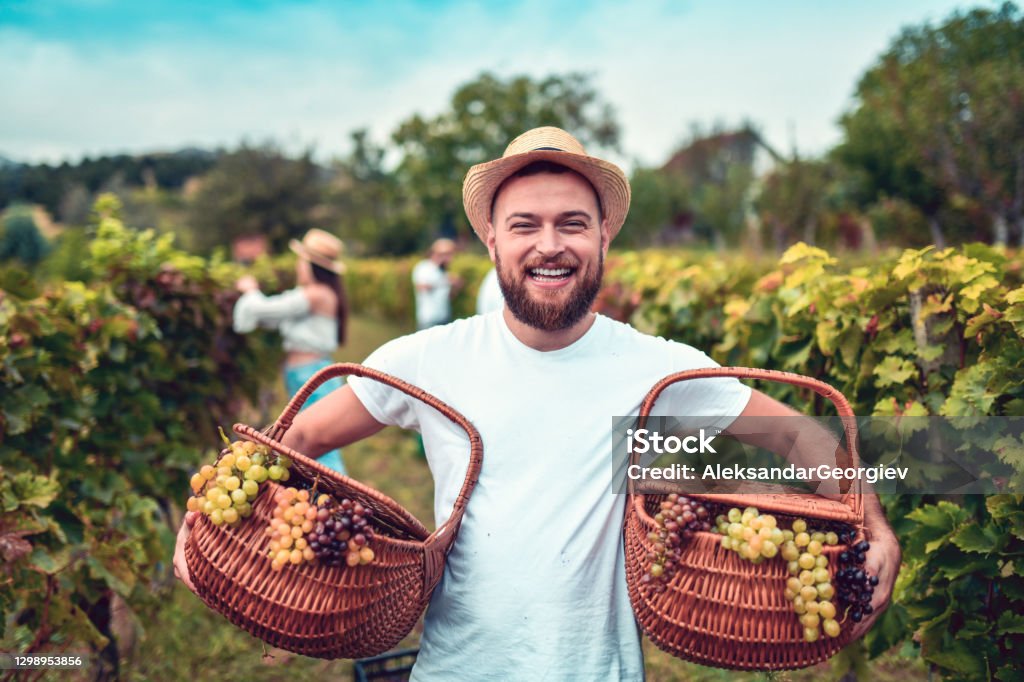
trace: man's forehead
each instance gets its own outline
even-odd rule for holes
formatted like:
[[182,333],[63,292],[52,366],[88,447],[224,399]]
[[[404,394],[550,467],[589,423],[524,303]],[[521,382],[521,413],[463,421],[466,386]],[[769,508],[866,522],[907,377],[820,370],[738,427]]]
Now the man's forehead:
[[[558,197],[583,200],[583,205],[565,206],[561,210],[575,210],[587,212],[593,217],[599,205],[597,194],[586,179],[574,172],[564,173],[539,173],[527,176],[509,178],[499,190],[494,202],[496,212],[500,206],[503,212],[511,213],[530,210],[523,203],[530,203],[532,199]],[[579,200],[571,203],[580,204]]]

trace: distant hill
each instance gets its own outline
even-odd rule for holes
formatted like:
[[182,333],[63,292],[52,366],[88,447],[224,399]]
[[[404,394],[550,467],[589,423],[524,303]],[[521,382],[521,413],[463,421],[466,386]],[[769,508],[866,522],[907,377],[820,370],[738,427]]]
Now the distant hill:
[[52,215],[57,215],[62,200],[70,191],[95,193],[115,179],[128,186],[142,186],[153,184],[164,189],[180,189],[189,178],[207,172],[214,164],[221,153],[195,148],[186,148],[177,151],[148,153],[135,155],[121,154],[93,158],[87,157],[74,164],[64,162],[58,165],[45,164],[25,164],[0,156],[0,210],[12,203],[22,201],[42,205]]

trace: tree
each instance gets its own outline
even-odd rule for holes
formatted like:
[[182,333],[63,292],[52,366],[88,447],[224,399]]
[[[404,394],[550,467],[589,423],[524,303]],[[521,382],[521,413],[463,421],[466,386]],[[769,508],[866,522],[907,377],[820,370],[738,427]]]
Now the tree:
[[676,151],[661,169],[677,199],[685,197],[681,206],[678,201],[673,224],[684,225],[696,235],[711,242],[720,249],[728,245],[737,246],[743,239],[747,230],[747,217],[754,177],[755,158],[761,149],[774,158],[779,156],[766,145],[751,123],[745,123],[741,128],[729,130],[717,125],[709,131],[694,127],[689,141]]
[[670,232],[677,217],[688,212],[690,203],[685,185],[675,182],[658,168],[637,167],[630,177],[631,193],[630,209],[623,229],[615,240],[618,247],[635,248],[652,245],[662,240],[670,240]]
[[920,207],[933,221],[940,207],[953,203],[976,202],[991,216],[993,240],[1005,244],[1014,228],[1024,244],[1024,22],[1017,7],[1007,2],[997,11],[981,9],[955,14],[937,29],[929,25],[907,28],[862,79],[857,89],[858,105],[842,120],[848,136],[844,156],[868,170],[882,192],[892,192]]
[[317,168],[308,149],[299,159],[290,159],[272,144],[260,146],[244,146],[221,157],[210,171],[202,177],[201,186],[192,202],[190,220],[192,247],[203,252],[218,246],[227,246],[235,237],[258,234],[266,236],[275,250],[285,249],[290,238],[299,238],[314,225],[313,210],[320,201],[321,191]]
[[416,114],[401,123],[391,137],[403,155],[395,174],[399,191],[415,202],[414,211],[418,218],[422,245],[438,233],[453,236],[470,231],[461,206],[461,186],[465,173],[471,165],[499,157],[512,139],[530,128],[548,125],[560,127],[575,135],[591,154],[598,148],[617,148],[620,130],[610,106],[602,101],[587,75],[575,73],[535,80],[523,75],[504,80],[485,72],[474,81],[460,87],[453,96],[448,110],[431,119]]
[[756,202],[758,212],[764,226],[769,230],[777,252],[781,252],[795,241],[803,241],[810,244],[815,244],[825,202],[825,194],[828,181],[828,168],[823,161],[795,159],[781,165],[763,179]]
[[865,210],[877,203],[886,203],[890,199],[896,198],[920,212],[928,226],[932,242],[940,248],[945,247],[946,237],[939,215],[948,202],[947,191],[925,173],[919,155],[907,137],[900,121],[906,120],[909,103],[908,93],[890,90],[889,85],[873,72],[869,72],[861,80],[857,90],[861,103],[859,107],[843,116],[840,123],[845,133],[845,139],[833,152],[834,158],[846,167],[858,172],[862,181],[858,199]]
[[401,200],[395,175],[384,167],[384,161],[387,151],[383,146],[378,146],[370,139],[366,130],[355,130],[350,136],[353,144],[352,151],[345,157],[335,162],[332,167],[333,176],[328,185],[326,193],[327,209],[330,213],[329,222],[336,226],[339,236],[357,252],[376,255],[409,253],[417,250],[421,243],[422,224],[410,211],[411,202]]
[[49,244],[40,232],[37,226],[30,207],[26,206],[12,206],[7,212],[3,221],[3,230],[0,236],[0,262],[11,260],[17,260],[26,266],[33,267],[43,260],[49,250]]
[[126,187],[138,187],[148,182],[164,189],[180,189],[187,179],[211,169],[216,159],[216,154],[197,149],[185,149],[170,153],[154,153],[137,156],[124,155],[102,156],[94,159],[86,157],[74,165],[66,161],[56,166],[46,164],[34,165],[0,162],[0,208],[17,201],[42,205],[50,213],[55,215],[64,213],[64,202],[69,193],[79,194],[83,191],[90,195],[97,193],[117,175]]

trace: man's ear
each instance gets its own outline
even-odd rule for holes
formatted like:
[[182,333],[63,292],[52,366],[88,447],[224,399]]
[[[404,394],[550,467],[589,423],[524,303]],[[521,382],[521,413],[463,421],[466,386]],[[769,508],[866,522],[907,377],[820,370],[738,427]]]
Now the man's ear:
[[607,257],[608,250],[610,245],[610,232],[607,217],[601,221],[601,228],[600,232],[601,236],[601,248],[603,257]]
[[492,224],[489,220],[487,223],[487,231],[485,241],[492,263],[495,263],[495,231]]

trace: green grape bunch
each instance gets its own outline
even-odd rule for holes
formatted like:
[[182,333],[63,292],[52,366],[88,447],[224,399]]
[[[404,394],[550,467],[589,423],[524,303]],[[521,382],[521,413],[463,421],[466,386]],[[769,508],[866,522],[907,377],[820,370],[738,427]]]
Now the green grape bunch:
[[824,546],[836,546],[840,541],[836,532],[809,529],[806,520],[794,519],[790,529],[779,528],[778,519],[769,514],[761,514],[754,506],[743,510],[734,508],[716,518],[716,532],[722,535],[721,548],[735,552],[755,565],[777,557],[787,562],[788,577],[785,593],[803,628],[803,639],[810,643],[819,640],[822,630],[828,638],[838,637],[841,631],[834,602],[836,591],[831,581],[828,558],[823,552]]
[[268,480],[287,481],[290,477],[290,459],[274,452],[268,446],[247,441],[230,442],[221,431],[222,437],[228,445],[214,464],[206,464],[190,478],[193,495],[187,500],[187,510],[201,512],[215,525],[233,526],[252,514],[252,504],[260,490],[260,484]]

